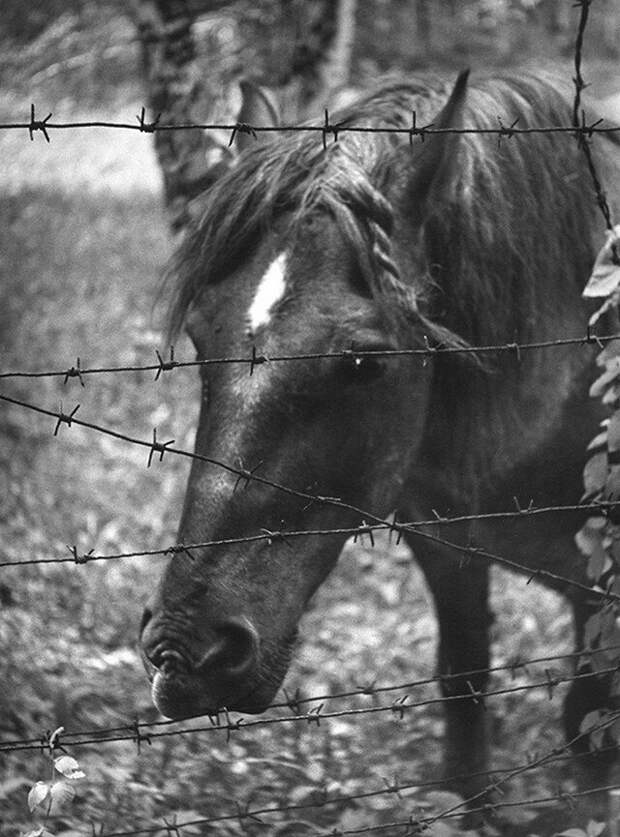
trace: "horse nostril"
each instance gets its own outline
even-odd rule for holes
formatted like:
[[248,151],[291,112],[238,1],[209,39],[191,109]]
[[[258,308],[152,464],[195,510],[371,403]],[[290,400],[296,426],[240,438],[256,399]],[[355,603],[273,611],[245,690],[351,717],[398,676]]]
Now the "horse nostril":
[[188,663],[180,652],[170,649],[163,649],[157,655],[157,666],[164,675],[168,675],[184,673],[190,669]]
[[237,618],[218,623],[216,630],[217,638],[213,646],[208,650],[200,661],[197,667],[202,673],[206,673],[205,669],[219,669],[229,676],[241,677],[253,667],[257,659],[259,638],[257,631],[249,620],[245,618]]
[[146,627],[152,618],[152,611],[148,607],[144,609],[139,630],[139,634],[141,637]]

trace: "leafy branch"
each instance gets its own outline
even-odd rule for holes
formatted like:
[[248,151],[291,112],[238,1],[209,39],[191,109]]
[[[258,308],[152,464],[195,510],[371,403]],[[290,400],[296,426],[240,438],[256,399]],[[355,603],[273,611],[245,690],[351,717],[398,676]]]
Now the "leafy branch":
[[[37,780],[28,793],[28,806],[32,814],[43,818],[41,822],[22,837],[55,837],[47,826],[49,819],[59,814],[65,806],[73,800],[76,792],[74,782],[86,776],[76,759],[68,755],[54,756],[55,749],[59,746],[58,739],[64,731],[64,727],[59,727],[50,735],[48,744],[50,757],[50,777],[48,781]],[[62,778],[57,778],[58,773]]]
[[[589,445],[590,457],[584,469],[584,500],[592,503],[613,501],[620,498],[620,344],[613,340],[602,349],[596,361],[601,373],[591,386],[590,396],[601,400],[610,410],[610,415],[601,424],[601,429]],[[576,543],[587,560],[587,573],[595,586],[612,595],[620,590],[620,513],[609,505],[604,512],[588,518],[576,537]],[[590,319],[588,327],[593,328],[605,314],[616,316],[620,305],[620,224],[607,231],[607,240],[596,259],[592,274],[583,293],[586,298],[605,299]],[[620,638],[620,607],[611,597],[585,624],[585,645],[588,650],[600,649]],[[617,652],[601,650],[592,656],[592,666],[597,670],[617,665]],[[611,695],[620,694],[620,675],[617,671],[613,678]],[[620,741],[620,728],[611,734]]]

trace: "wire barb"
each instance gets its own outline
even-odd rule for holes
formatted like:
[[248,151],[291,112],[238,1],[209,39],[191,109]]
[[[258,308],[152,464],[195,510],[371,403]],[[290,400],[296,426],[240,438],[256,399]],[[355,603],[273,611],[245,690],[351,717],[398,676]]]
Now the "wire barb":
[[264,464],[262,460],[257,463],[252,469],[246,469],[241,459],[239,462],[239,468],[237,469],[238,475],[233,488],[233,493],[235,493],[242,481],[244,484],[242,489],[246,489],[254,478],[256,473],[262,466]]
[[41,738],[41,746],[43,751],[47,750],[52,757],[56,750],[66,752],[61,742],[61,736],[65,731],[65,726],[60,726],[53,731],[47,730]]
[[327,150],[327,135],[331,133],[333,137],[334,144],[338,142],[338,135],[344,124],[342,121],[334,124],[330,123],[328,108],[324,108],[324,122],[321,128],[322,138],[323,150]]
[[140,114],[135,116],[139,123],[139,128],[140,132],[149,133],[153,133],[157,130],[161,116],[161,111],[152,122],[147,122],[145,118],[146,114],[145,107],[142,107]]
[[251,377],[254,372],[255,367],[263,364],[268,362],[269,360],[266,356],[257,354],[256,347],[254,344],[252,348],[251,358],[249,359],[250,371],[249,373]]
[[65,386],[70,378],[78,378],[80,384],[84,389],[85,383],[83,379],[80,358],[78,355],[76,362],[76,365],[69,368],[65,371],[63,382]]
[[34,103],[31,103],[30,112],[30,121],[28,128],[30,139],[32,142],[34,139],[34,133],[40,130],[49,144],[50,138],[47,131],[48,126],[47,123],[52,115],[51,111],[43,120],[36,120],[35,115],[35,107]]
[[141,755],[141,745],[145,742],[148,746],[152,746],[151,734],[141,732],[141,727],[142,725],[139,721],[138,717],[136,716],[131,727],[132,733],[132,739],[136,746],[137,754]]
[[261,528],[260,530],[265,536],[267,540],[268,545],[271,546],[276,542],[282,543],[288,548],[292,550],[293,548],[283,531],[273,531],[266,528]]
[[238,133],[242,133],[251,136],[256,140],[258,139],[257,132],[256,128],[248,123],[238,122],[233,128],[228,144],[229,149],[233,144],[235,139]]
[[70,552],[73,558],[74,564],[84,564],[91,560],[94,551],[95,550],[91,548],[87,553],[79,554],[77,550],[77,546],[75,544],[71,546],[67,545],[67,548]]
[[163,443],[157,442],[157,429],[153,427],[153,436],[148,457],[147,468],[150,468],[154,454],[159,452],[159,461],[161,462],[170,445],[174,444],[175,439],[170,440]]
[[53,435],[56,437],[62,424],[65,423],[69,427],[71,427],[73,419],[75,415],[80,407],[80,404],[77,404],[70,414],[63,413],[62,406],[62,402],[61,402]]
[[158,381],[163,372],[169,371],[178,367],[180,363],[174,359],[174,346],[171,345],[169,351],[169,359],[165,361],[159,351],[155,348],[156,359],[157,357],[158,366],[154,380],[154,381]]

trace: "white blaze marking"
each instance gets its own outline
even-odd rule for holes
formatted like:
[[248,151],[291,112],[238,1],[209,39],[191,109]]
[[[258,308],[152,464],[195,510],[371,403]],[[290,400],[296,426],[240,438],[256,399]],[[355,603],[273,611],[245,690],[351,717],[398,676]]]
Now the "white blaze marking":
[[285,251],[277,256],[267,269],[259,284],[253,301],[248,311],[248,320],[249,328],[253,332],[269,323],[274,306],[283,298],[286,290],[286,281],[285,274],[287,257]]

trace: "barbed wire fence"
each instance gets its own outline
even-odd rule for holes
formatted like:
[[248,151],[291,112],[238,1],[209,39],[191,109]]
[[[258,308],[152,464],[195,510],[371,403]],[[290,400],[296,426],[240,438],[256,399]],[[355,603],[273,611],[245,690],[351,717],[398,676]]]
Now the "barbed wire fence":
[[[292,698],[285,703],[275,703],[269,709],[289,709],[292,715],[263,717],[256,719],[232,718],[228,711],[209,719],[209,724],[187,726],[175,721],[139,723],[111,728],[68,732],[57,730],[39,738],[0,742],[0,754],[22,751],[66,752],[73,747],[132,741],[139,749],[160,739],[174,736],[222,733],[227,741],[252,729],[280,724],[300,724],[319,727],[322,721],[338,718],[385,714],[401,721],[413,710],[451,701],[469,700],[472,696],[435,697],[411,702],[409,693],[416,688],[451,679],[443,676],[383,687],[372,684],[353,692]],[[571,752],[570,748],[584,736],[604,732],[620,718],[620,711],[611,713],[568,742],[532,756],[523,764],[480,772],[474,775],[488,778],[488,783],[482,791],[437,814],[412,817],[357,829],[340,829],[335,833],[344,835],[380,832],[402,826],[410,827],[412,835],[442,819],[451,819],[462,816],[464,805],[468,804],[468,813],[496,813],[504,808],[543,804],[554,801],[573,806],[576,801],[591,794],[616,790],[620,785],[612,784],[586,791],[566,792],[515,801],[489,801],[489,796],[517,775],[549,764],[579,760],[588,754]],[[231,820],[250,820],[267,825],[261,817],[340,804],[382,795],[400,795],[408,791],[434,788],[463,777],[453,776],[448,779],[428,781],[384,780],[384,786],[373,790],[350,794],[319,792],[315,800],[302,804],[239,809],[236,813],[163,824],[180,830],[185,826],[211,825]],[[533,665],[544,666],[544,676],[540,681],[477,693],[472,689],[473,697],[481,701],[526,691],[543,689],[552,700],[559,684],[616,672],[618,668],[565,676],[549,668],[547,664],[584,655],[563,654],[511,662],[487,670],[517,672]],[[330,711],[324,709],[324,701],[342,700],[355,696],[371,697],[397,690],[407,693],[386,704]],[[119,837],[160,832],[163,826],[158,825],[125,831],[98,831],[99,837]],[[301,704],[320,702],[319,706],[305,712],[300,711]],[[607,745],[599,748],[601,754],[613,749]],[[463,673],[474,676],[482,670]]]
[[[27,751],[61,751],[78,746],[126,741],[143,747],[165,737],[219,733],[228,740],[256,728],[284,724],[316,726],[331,719],[382,714],[401,721],[411,711],[434,704],[474,699],[483,703],[510,694],[542,690],[552,699],[559,684],[620,672],[620,665],[606,666],[600,662],[620,646],[605,646],[592,651],[508,661],[483,672],[527,672],[533,666],[543,667],[536,680],[511,686],[463,695],[414,699],[414,691],[432,683],[445,684],[450,678],[445,675],[383,686],[372,682],[353,691],[304,697],[300,693],[268,708],[289,713],[252,719],[231,716],[226,710],[203,725],[166,721],[58,733],[0,742],[0,754]],[[141,439],[76,417],[79,403],[69,411],[49,409],[0,392],[0,401],[47,417],[54,421],[53,436],[75,425],[145,449],[147,467],[167,454],[210,462],[237,477],[236,489],[253,481],[293,495],[309,504],[319,503],[354,512],[364,521],[360,526],[309,531],[263,530],[252,536],[190,544],[174,544],[161,549],[105,554],[77,550],[77,545],[68,545],[69,555],[1,562],[0,569],[36,564],[59,563],[85,564],[95,561],[178,554],[225,544],[260,540],[273,544],[310,536],[344,534],[373,542],[374,532],[385,531],[398,540],[411,531],[459,552],[464,560],[493,561],[526,574],[527,579],[551,580],[585,591],[605,605],[620,601],[620,596],[611,589],[591,587],[547,571],[531,569],[470,542],[466,547],[425,530],[470,521],[570,513],[579,510],[605,515],[620,505],[620,501],[601,501],[550,507],[521,506],[515,497],[515,510],[454,517],[436,516],[426,521],[392,521],[334,498],[296,490],[263,477],[256,469],[218,461],[174,446],[174,440],[161,442],[154,427],[152,439]],[[166,124],[159,115],[149,122],[143,108],[135,123],[100,121],[53,122],[51,113],[40,120],[32,103],[29,120],[1,123],[0,130],[22,130],[34,141],[37,132],[48,142],[55,131],[85,129],[131,130],[141,132],[192,130],[229,132],[231,144],[238,133],[284,132],[299,131],[316,133],[325,148],[345,133],[391,133],[406,136],[412,144],[436,133],[474,133],[495,136],[498,142],[510,141],[519,135],[560,133],[577,141],[585,156],[592,179],[594,194],[608,231],[614,230],[612,216],[589,144],[596,135],[620,134],[620,126],[606,126],[599,120],[589,123],[581,106],[581,95],[586,85],[581,72],[583,42],[592,0],[577,0],[580,13],[575,48],[573,124],[520,128],[516,121],[507,126],[499,116],[497,128],[436,129],[431,125],[418,126],[414,111],[410,128],[355,126],[333,123],[326,109],[322,124],[274,128],[244,124]],[[217,364],[246,364],[250,375],[262,364],[319,360],[323,358],[408,357],[429,358],[441,353],[488,354],[510,352],[520,359],[521,353],[567,346],[605,346],[620,338],[620,333],[596,336],[588,325],[584,335],[521,344],[508,340],[504,344],[459,348],[427,345],[423,348],[375,352],[347,351],[266,357],[253,349],[250,356],[191,361],[177,360],[171,347],[168,358],[156,353],[156,363],[83,367],[78,357],[74,365],[44,370],[0,370],[0,380],[60,378],[65,385],[74,380],[83,388],[91,375],[153,372],[155,381],[173,370]],[[489,800],[514,777],[558,761],[576,760],[583,757],[569,750],[578,740],[604,733],[620,719],[620,712],[612,712],[561,747],[554,747],[516,767],[499,768],[482,774],[488,781],[483,791],[431,815],[413,811],[407,819],[323,833],[349,835],[401,829],[403,834],[417,834],[438,822],[462,816],[464,810],[486,814],[510,807],[539,805],[553,801],[570,805],[587,794],[620,790],[619,785],[515,801]],[[121,831],[98,830],[99,837],[122,837],[163,832],[180,836],[185,828],[234,820],[264,823],[263,817],[358,800],[374,795],[398,795],[409,790],[437,786],[439,782],[386,782],[384,787],[357,794],[323,794],[311,803],[240,809],[230,814]],[[592,670],[570,674],[556,672],[549,664],[563,659],[590,663]],[[348,706],[342,709],[325,708],[327,703],[369,698],[376,699],[372,706]],[[376,698],[398,693],[398,697],[378,704]],[[481,669],[458,675],[473,678]]]

